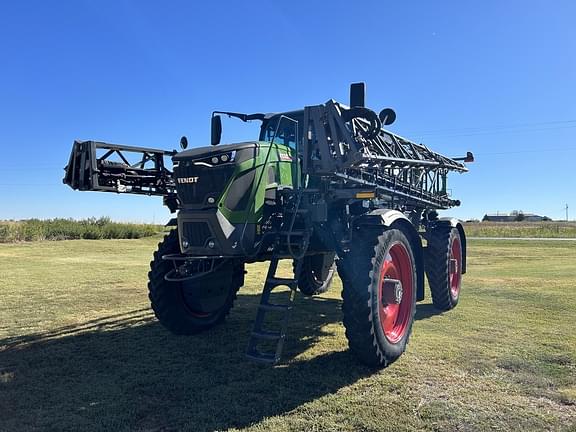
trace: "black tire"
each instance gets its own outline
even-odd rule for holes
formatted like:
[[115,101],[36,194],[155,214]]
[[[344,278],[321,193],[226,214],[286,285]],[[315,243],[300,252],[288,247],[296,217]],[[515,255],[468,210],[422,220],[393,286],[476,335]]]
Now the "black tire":
[[[417,282],[416,262],[408,239],[400,229],[389,229],[385,231],[366,230],[357,234],[353,240],[350,252],[338,261],[338,269],[343,285],[343,320],[351,351],[358,356],[363,363],[375,367],[386,367],[400,357],[405,350],[410,336],[416,308]],[[390,278],[402,281],[402,289],[391,282],[386,286],[383,281]],[[394,301],[390,300],[390,283],[394,286]],[[397,305],[397,316],[391,321],[393,310]],[[393,273],[391,263],[395,265]]]
[[[298,280],[298,288],[304,295],[309,296],[325,293],[329,288],[336,270],[335,257],[335,253],[329,253],[325,254],[312,255],[304,257],[300,274],[297,276]],[[293,267],[295,272],[296,265],[294,262]]]
[[[433,304],[438,309],[444,311],[452,309],[458,304],[460,292],[462,273],[462,244],[459,232],[457,228],[447,227],[437,227],[429,232],[427,249],[426,250],[426,272],[430,288]],[[458,246],[459,254],[452,250],[456,243]],[[452,267],[455,265],[450,260],[456,260],[456,268]]]
[[219,264],[214,271],[193,280],[182,282],[167,282],[163,277],[174,268],[172,261],[162,260],[162,255],[179,253],[178,231],[174,228],[159,245],[150,264],[149,281],[148,286],[151,305],[157,318],[161,324],[174,334],[181,335],[194,334],[209,329],[223,321],[232,307],[238,290],[243,284],[244,272],[243,263],[230,260],[226,260]]

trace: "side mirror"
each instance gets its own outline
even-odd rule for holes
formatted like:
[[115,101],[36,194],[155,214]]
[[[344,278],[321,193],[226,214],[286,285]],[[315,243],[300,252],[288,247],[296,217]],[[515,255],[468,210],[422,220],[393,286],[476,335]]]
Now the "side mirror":
[[222,130],[222,124],[221,117],[218,115],[213,115],[211,121],[211,144],[213,145],[217,145],[219,144],[221,140]]
[[473,153],[469,151],[468,150],[465,157],[459,157],[453,158],[453,160],[460,161],[462,161],[466,163],[471,163],[475,161],[475,159]]
[[395,111],[390,108],[386,108],[382,110],[381,110],[379,114],[379,118],[383,126],[384,125],[389,125],[393,123],[396,119],[396,115]]
[[186,136],[182,136],[180,140],[180,146],[182,150],[185,150],[188,146],[188,141]]
[[365,83],[361,82],[359,83],[354,83],[350,85],[350,107],[365,107]]

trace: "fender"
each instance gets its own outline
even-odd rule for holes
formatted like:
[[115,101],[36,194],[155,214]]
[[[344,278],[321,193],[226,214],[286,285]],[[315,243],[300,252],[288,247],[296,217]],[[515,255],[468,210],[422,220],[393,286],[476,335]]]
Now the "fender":
[[421,301],[425,299],[424,280],[424,257],[422,243],[420,236],[417,230],[411,222],[402,212],[392,209],[375,209],[363,215],[356,220],[355,225],[359,227],[366,226],[378,226],[390,228],[395,228],[401,230],[410,242],[415,260],[417,277],[416,286],[416,300]]
[[401,212],[397,210],[391,209],[376,209],[357,217],[355,225],[363,226],[367,225],[391,227],[393,223],[399,220],[404,220],[410,224],[413,229],[413,227],[409,219]]
[[462,274],[466,274],[467,264],[467,241],[466,236],[462,222],[456,218],[447,217],[443,217],[438,219],[437,224],[449,225],[453,228],[458,229],[460,235],[462,247]]

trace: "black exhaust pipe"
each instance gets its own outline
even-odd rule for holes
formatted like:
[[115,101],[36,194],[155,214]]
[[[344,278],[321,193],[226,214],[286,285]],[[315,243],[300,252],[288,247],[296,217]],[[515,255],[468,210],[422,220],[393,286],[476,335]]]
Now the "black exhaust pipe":
[[350,86],[350,107],[365,107],[365,82],[360,82],[358,83],[352,83]]

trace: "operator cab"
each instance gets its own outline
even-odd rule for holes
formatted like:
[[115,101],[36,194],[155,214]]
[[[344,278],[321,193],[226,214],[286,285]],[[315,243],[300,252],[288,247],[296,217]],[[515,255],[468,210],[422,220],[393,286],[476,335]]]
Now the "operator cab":
[[[222,131],[222,119],[221,115],[225,115],[229,117],[234,117],[246,122],[254,120],[258,120],[262,122],[260,129],[259,141],[285,145],[293,149],[302,142],[302,127],[304,114],[303,110],[276,113],[262,114],[261,113],[247,114],[231,112],[214,111],[211,120],[211,145],[219,145],[221,141]],[[187,146],[187,141],[184,136],[181,141]],[[187,148],[183,145],[183,149]]]
[[259,140],[288,146],[293,149],[302,144],[302,130],[304,111],[300,110],[270,115],[267,115],[262,124],[260,133]]

